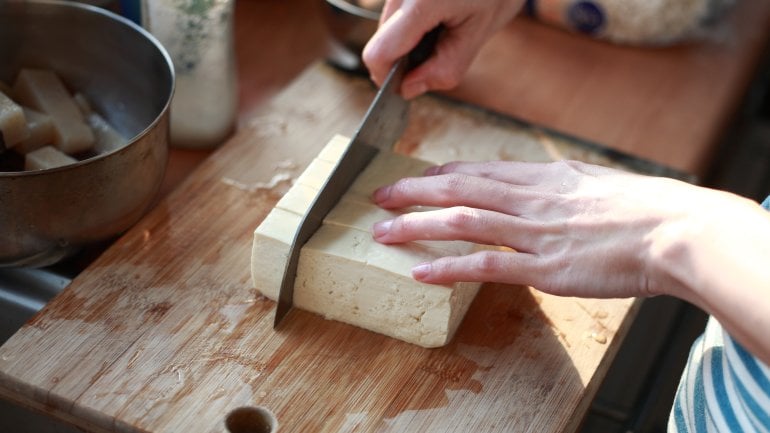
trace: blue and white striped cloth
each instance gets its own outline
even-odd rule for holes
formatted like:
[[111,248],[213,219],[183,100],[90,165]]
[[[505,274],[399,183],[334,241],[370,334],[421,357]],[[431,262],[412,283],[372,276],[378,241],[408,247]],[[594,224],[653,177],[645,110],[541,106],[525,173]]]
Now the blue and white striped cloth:
[[755,358],[729,336],[715,319],[711,317],[704,333],[694,344],[677,392],[668,425],[668,432],[695,433],[716,432],[734,433],[745,432],[770,432],[770,368]]
[[[703,335],[694,344],[680,382],[668,423],[668,432],[691,433],[711,433],[770,432],[770,367],[753,356],[729,335],[713,316],[709,321]],[[770,211],[770,196],[761,205]]]

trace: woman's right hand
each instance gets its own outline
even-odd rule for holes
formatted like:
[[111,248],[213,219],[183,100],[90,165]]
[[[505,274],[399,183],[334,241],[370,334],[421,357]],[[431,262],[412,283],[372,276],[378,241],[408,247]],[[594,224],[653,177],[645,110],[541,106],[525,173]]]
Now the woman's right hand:
[[395,61],[413,49],[425,34],[440,24],[444,25],[445,29],[436,47],[434,55],[421,65],[413,70],[405,77],[400,90],[403,97],[410,99],[430,90],[443,90],[453,88],[458,84],[482,45],[492,34],[508,22],[522,7],[524,0],[447,0],[441,1],[419,0],[387,0],[381,16],[380,27],[364,49],[363,58],[373,81],[380,86]]

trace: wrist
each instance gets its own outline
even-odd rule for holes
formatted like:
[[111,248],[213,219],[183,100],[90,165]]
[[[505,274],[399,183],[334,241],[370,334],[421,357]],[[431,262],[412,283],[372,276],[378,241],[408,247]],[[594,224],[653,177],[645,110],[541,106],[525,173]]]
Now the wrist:
[[664,221],[651,232],[646,266],[647,272],[647,294],[651,296],[666,295],[677,297],[697,304],[694,294],[690,293],[692,270],[689,261],[695,247],[692,241],[694,237],[693,233],[703,229],[694,221],[694,225],[688,224],[686,215],[675,218],[670,218]]
[[723,192],[714,192],[705,200],[700,202],[696,199],[693,203],[709,205],[688,209],[676,217],[670,218],[653,232],[649,257],[650,281],[650,293],[671,295],[693,303],[712,314],[736,300],[736,288],[761,287],[767,280],[766,261],[770,254],[770,216],[753,201]]

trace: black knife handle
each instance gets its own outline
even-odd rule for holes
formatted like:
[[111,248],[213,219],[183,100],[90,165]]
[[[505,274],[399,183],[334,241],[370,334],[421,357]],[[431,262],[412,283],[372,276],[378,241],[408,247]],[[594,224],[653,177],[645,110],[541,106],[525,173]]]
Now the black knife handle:
[[407,63],[406,68],[407,72],[417,67],[427,60],[433,54],[438,41],[445,28],[444,24],[440,24],[424,35],[416,47],[409,52],[407,56]]

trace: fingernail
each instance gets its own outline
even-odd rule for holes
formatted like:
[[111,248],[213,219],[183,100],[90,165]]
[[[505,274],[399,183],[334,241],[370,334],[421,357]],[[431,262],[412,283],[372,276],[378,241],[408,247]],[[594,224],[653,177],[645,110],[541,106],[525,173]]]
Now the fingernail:
[[375,203],[382,203],[390,198],[391,190],[391,186],[385,186],[377,189],[373,194],[373,199]]
[[403,88],[403,97],[406,99],[411,99],[420,95],[427,91],[427,84],[423,81],[416,81],[418,82],[413,82],[405,84]]
[[430,273],[432,267],[431,263],[422,263],[412,268],[411,272],[414,279],[418,280],[422,280],[426,278]]
[[391,227],[393,223],[393,220],[384,220],[386,221],[381,221],[374,224],[373,229],[373,234],[375,238],[379,238],[385,235],[389,232]]

